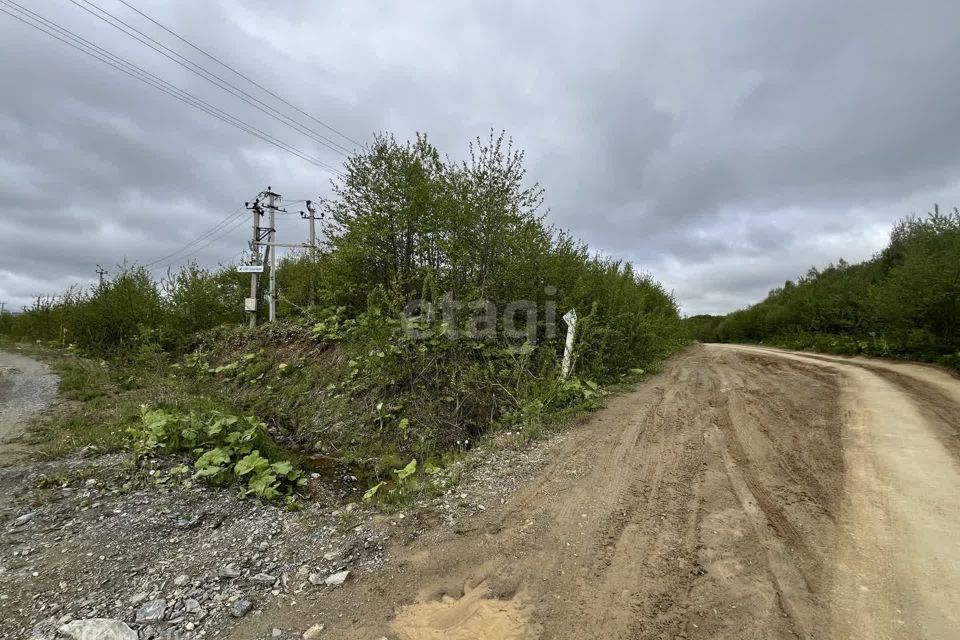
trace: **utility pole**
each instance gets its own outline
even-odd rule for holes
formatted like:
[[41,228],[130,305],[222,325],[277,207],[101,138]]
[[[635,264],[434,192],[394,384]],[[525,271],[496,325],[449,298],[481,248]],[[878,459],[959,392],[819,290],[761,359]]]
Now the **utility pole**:
[[[260,225],[260,220],[262,212],[258,198],[252,203],[245,203],[246,208],[252,211],[253,215],[253,236],[250,246],[252,261],[255,266],[258,262],[262,265],[260,258],[259,246],[262,239]],[[255,328],[257,321],[257,307],[259,272],[251,272],[251,278],[250,297],[246,300],[245,309],[249,314],[249,328]]]
[[4,312],[5,306],[5,301],[0,301],[0,316],[2,316]]
[[[253,203],[245,203],[254,213],[253,228],[254,232],[250,247],[255,260],[259,261],[259,265],[249,265],[237,267],[242,272],[251,272],[251,297],[245,306],[246,311],[251,313],[250,326],[256,326],[256,302],[258,275],[263,272],[263,268],[268,264],[270,269],[267,297],[269,311],[268,318],[271,323],[276,320],[277,276],[277,258],[276,253],[278,247],[305,248],[315,249],[315,235],[311,221],[311,232],[312,240],[310,245],[302,243],[288,244],[276,242],[276,211],[287,213],[285,209],[280,208],[277,204],[281,197],[268,186],[266,190],[260,193]],[[265,208],[268,212],[269,227],[260,227]],[[259,247],[266,247],[262,260],[259,255]]]
[[308,246],[315,251],[317,247],[316,238],[315,221],[323,218],[322,212],[319,217],[316,214],[316,208],[311,200],[306,200],[306,206],[309,213],[301,211],[300,213],[301,217],[309,221],[309,237]]
[[104,276],[109,273],[107,270],[103,269],[101,265],[97,264],[96,272],[99,277],[99,287],[101,290],[104,286]]
[[268,248],[270,260],[269,295],[269,321],[274,323],[276,316],[276,244],[275,244],[277,200],[280,196],[272,191],[269,185],[265,193],[266,201],[266,206],[269,211],[269,230]]
[[315,222],[319,219],[323,219],[323,213],[318,217],[316,214],[316,208],[311,200],[306,200],[306,207],[309,215],[302,211],[300,213],[301,217],[309,221],[309,236],[308,245],[310,249],[311,259],[313,268],[310,274],[310,292],[309,303],[312,307],[315,303],[315,292],[314,275],[317,259],[317,250]]

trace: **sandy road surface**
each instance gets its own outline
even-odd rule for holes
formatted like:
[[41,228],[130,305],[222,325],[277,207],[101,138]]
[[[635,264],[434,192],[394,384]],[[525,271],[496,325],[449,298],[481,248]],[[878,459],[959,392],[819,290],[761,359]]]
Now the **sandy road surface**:
[[568,437],[544,472],[504,505],[489,509],[468,528],[455,533],[433,533],[392,551],[392,569],[357,579],[332,592],[321,608],[287,605],[244,620],[232,635],[241,638],[269,637],[271,628],[323,622],[328,638],[431,640],[435,639],[764,638],[957,638],[960,627],[960,482],[957,441],[960,436],[960,381],[935,369],[912,365],[851,360],[746,347],[708,345],[692,348],[670,362],[665,371],[635,391],[612,399],[606,408]]
[[11,443],[22,431],[30,418],[48,406],[56,394],[58,380],[45,364],[21,355],[0,351],[0,462],[12,458],[17,448]]

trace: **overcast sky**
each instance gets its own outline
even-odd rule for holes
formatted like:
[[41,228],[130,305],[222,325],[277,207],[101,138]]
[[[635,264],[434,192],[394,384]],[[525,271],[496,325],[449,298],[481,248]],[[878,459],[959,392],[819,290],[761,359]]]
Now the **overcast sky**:
[[[299,0],[128,0],[130,4],[361,144],[381,130],[406,138],[421,130],[453,158],[462,156],[470,139],[503,128],[527,151],[529,175],[545,187],[550,221],[587,241],[596,250],[632,261],[672,289],[686,314],[726,312],[757,300],[784,280],[841,257],[858,262],[882,248],[897,217],[960,203],[960,4],[954,0],[784,1],[562,2],[303,2]],[[324,170],[214,119],[0,13],[0,216],[0,299],[16,310],[37,293],[54,293],[94,278],[97,262],[112,270],[123,260],[153,263],[228,219],[207,238],[153,267],[159,271],[192,258],[210,266],[239,257],[249,234],[249,223],[228,217],[268,184],[290,201],[327,194],[330,176]],[[22,5],[310,155],[336,167],[343,157],[245,104],[84,11],[70,0],[15,0]],[[267,102],[270,98],[115,0],[93,0],[98,6]],[[291,216],[279,220],[278,241],[304,241],[307,223]],[[355,144],[292,112],[312,128],[350,148]]]

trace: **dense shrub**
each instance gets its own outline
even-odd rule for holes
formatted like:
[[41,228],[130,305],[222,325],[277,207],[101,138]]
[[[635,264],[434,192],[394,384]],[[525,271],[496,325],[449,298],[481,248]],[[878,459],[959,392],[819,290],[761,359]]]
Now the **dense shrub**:
[[[344,307],[350,316],[367,310],[371,294],[376,294],[385,315],[399,317],[405,304],[419,298],[439,308],[445,298],[461,303],[457,311],[467,316],[469,303],[490,302],[502,313],[512,302],[528,301],[537,312],[537,341],[559,352],[564,328],[558,316],[575,307],[583,320],[578,365],[581,372],[595,379],[610,379],[630,369],[646,365],[672,352],[684,340],[674,299],[648,275],[636,273],[631,265],[592,254],[584,244],[545,224],[539,212],[544,194],[536,184],[526,187],[522,153],[513,149],[508,139],[491,135],[488,141],[471,144],[468,162],[445,161],[424,135],[403,146],[390,136],[377,137],[369,150],[350,159],[332,197],[323,204],[328,220],[326,249],[318,256],[303,254],[284,261],[279,277],[284,283],[282,301],[292,313],[317,304],[326,307]],[[506,330],[501,321],[497,332]]]
[[242,321],[243,284],[231,268],[210,272],[191,262],[158,282],[145,267],[123,267],[116,276],[86,290],[73,287],[59,297],[38,297],[32,306],[17,316],[5,316],[0,328],[7,335],[20,339],[54,342],[62,346],[73,344],[84,352],[100,357],[132,355],[141,351],[144,347],[177,350],[187,346],[195,333],[224,323]]

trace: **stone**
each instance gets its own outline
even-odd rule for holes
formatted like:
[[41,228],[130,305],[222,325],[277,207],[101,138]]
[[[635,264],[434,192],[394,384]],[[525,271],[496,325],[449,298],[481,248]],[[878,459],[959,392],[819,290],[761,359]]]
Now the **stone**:
[[234,602],[230,609],[230,613],[233,617],[240,618],[247,614],[252,608],[252,602],[249,600],[241,598]]
[[185,574],[181,574],[174,579],[173,584],[178,587],[185,585],[190,579],[189,575]]
[[268,574],[264,573],[259,573],[250,578],[251,582],[261,586],[272,586],[277,582],[277,578]]
[[188,613],[193,613],[199,611],[200,607],[200,603],[195,599],[189,598],[184,601],[184,610]]
[[227,566],[219,569],[218,572],[218,576],[223,579],[230,579],[237,578],[241,575],[241,571],[231,566]]
[[180,518],[175,522],[174,526],[179,529],[192,529],[199,525],[202,519],[201,516],[195,516],[191,517],[184,517]]
[[141,624],[145,623],[158,622],[162,620],[166,611],[167,605],[166,601],[162,599],[156,599],[145,602],[137,611],[135,619],[137,623]]
[[322,574],[318,573],[311,573],[308,578],[311,584],[315,585],[319,585],[324,584],[325,578]]
[[318,624],[312,626],[304,632],[302,636],[303,640],[319,640],[321,637],[324,630],[324,624]]
[[121,621],[113,619],[99,618],[78,620],[67,623],[58,629],[59,633],[73,640],[138,640],[137,633]]
[[35,513],[31,512],[22,515],[16,518],[13,523],[13,527],[19,527],[25,525],[31,521]]
[[271,632],[271,637],[276,638],[277,638],[281,637],[283,633],[281,629],[277,628],[273,628]]
[[130,599],[130,603],[135,606],[139,605],[145,601],[146,601],[150,594],[144,592],[140,592],[133,595]]
[[349,570],[345,570],[340,572],[335,573],[327,577],[323,582],[328,586],[337,586],[341,585],[346,581],[350,574]]

